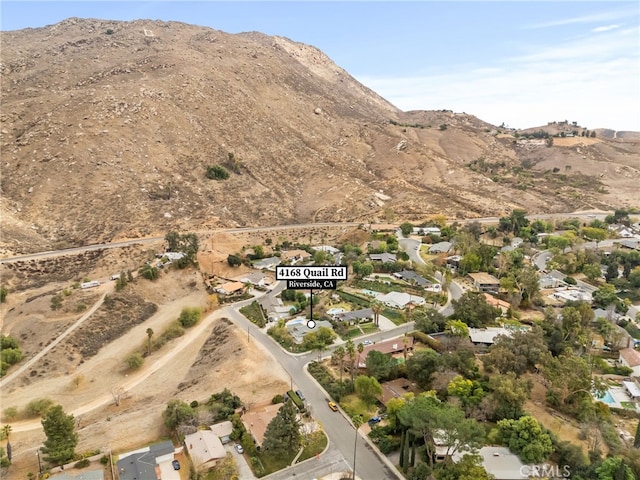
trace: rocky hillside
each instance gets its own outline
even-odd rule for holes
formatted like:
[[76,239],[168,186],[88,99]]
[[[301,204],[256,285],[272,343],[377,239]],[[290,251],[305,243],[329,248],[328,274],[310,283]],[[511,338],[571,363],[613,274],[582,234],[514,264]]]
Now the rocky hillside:
[[[0,115],[2,250],[5,254],[71,246],[152,234],[164,235],[168,229],[201,229],[219,226],[249,226],[330,221],[422,220],[441,212],[451,217],[495,215],[517,206],[533,211],[558,211],[639,204],[636,186],[640,180],[638,162],[639,146],[632,136],[597,138],[546,147],[521,140],[470,115],[450,112],[402,112],[361,84],[314,47],[254,32],[231,35],[220,31],[173,22],[146,21],[122,22],[72,18],[48,27],[1,33],[2,111]],[[230,173],[226,180],[208,179],[207,168],[218,165]]]

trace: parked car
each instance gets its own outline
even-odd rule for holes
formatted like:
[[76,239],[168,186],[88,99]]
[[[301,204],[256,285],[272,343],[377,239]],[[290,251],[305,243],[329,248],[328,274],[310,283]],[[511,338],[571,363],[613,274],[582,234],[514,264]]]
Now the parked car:
[[243,449],[242,445],[236,443],[234,446],[235,450],[240,454],[242,454],[244,453],[244,449]]
[[174,460],[172,461],[173,469],[176,470],[180,470],[180,464],[178,460]]
[[362,343],[363,346],[371,345],[374,343],[370,340],[363,340]]
[[381,417],[377,416],[373,416],[368,422],[369,425],[371,426],[376,424],[380,422],[381,421]]
[[301,391],[302,390],[296,390],[295,393],[297,394],[300,399],[300,400],[304,401],[305,399],[305,397]]
[[338,411],[338,407],[335,403],[330,401],[328,404],[329,407],[332,411],[336,412]]

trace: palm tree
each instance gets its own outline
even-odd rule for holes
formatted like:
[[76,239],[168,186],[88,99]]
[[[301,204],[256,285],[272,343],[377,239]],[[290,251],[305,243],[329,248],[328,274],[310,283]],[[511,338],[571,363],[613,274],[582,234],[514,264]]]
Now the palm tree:
[[383,305],[381,302],[377,301],[373,301],[371,305],[372,312],[374,313],[374,324],[377,328],[379,325],[379,316],[383,309]]
[[361,415],[356,415],[352,417],[352,422],[355,428],[354,452],[353,469],[353,475],[352,480],[355,480],[356,476],[356,454],[358,434],[358,428],[362,425],[364,421]]
[[148,355],[152,354],[151,353],[151,343],[152,337],[154,333],[153,329],[149,328],[147,328],[146,332],[148,339]]
[[353,384],[354,378],[354,370],[355,350],[355,346],[352,340],[348,339],[345,345],[346,351],[349,357],[350,361],[350,370],[351,380]]
[[344,347],[340,346],[338,346],[334,351],[334,356],[338,359],[340,375],[340,383],[342,383],[343,368],[343,364],[345,353],[346,353]]
[[359,369],[360,360],[360,356],[363,351],[364,347],[365,346],[361,343],[360,342],[357,346],[358,356],[357,362],[357,366]]

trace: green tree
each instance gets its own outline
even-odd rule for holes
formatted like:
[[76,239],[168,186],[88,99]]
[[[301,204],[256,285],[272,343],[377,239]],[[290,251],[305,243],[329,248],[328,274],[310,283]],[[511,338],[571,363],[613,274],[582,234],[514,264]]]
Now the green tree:
[[599,265],[595,264],[588,264],[583,266],[583,272],[587,279],[593,282],[594,281],[602,276],[602,273]]
[[[379,317],[384,308],[384,305],[379,301],[372,301],[370,307],[374,315],[374,324],[377,328],[379,325]],[[638,272],[639,282],[640,280],[640,268]]]
[[169,251],[184,253],[183,257],[175,261],[175,265],[179,268],[185,268],[190,265],[197,265],[197,254],[199,247],[199,243],[197,235],[193,233],[180,234],[174,231],[170,231],[165,237],[165,241],[167,241]]
[[472,452],[481,447],[484,439],[484,428],[474,420],[464,418],[464,413],[456,407],[442,402],[433,396],[429,395],[421,395],[407,401],[404,406],[397,414],[402,424],[409,428],[412,434],[422,437],[430,465],[433,469],[436,449],[436,438],[438,444],[446,449],[445,454],[449,458],[459,451],[465,451]]
[[233,267],[242,265],[242,259],[239,255],[229,254],[227,258],[227,262],[229,266]]
[[520,229],[529,225],[529,221],[526,217],[526,211],[521,209],[514,209],[511,214],[507,217],[503,217],[499,219],[499,228],[501,231],[510,232],[517,235],[520,231]]
[[604,241],[607,237],[607,230],[599,228],[591,227],[583,227],[582,232],[583,236],[589,240],[596,242],[596,249],[599,242]]
[[481,386],[477,382],[467,379],[460,375],[456,375],[449,383],[447,387],[447,391],[448,395],[458,398],[463,408],[466,409],[472,406],[477,406],[481,401],[485,394],[485,393]]
[[524,414],[523,407],[530,394],[533,385],[530,379],[519,377],[514,372],[510,372],[505,374],[492,376],[489,381],[490,399],[493,403],[493,411],[492,418],[495,420],[520,418]]
[[370,375],[380,381],[388,379],[390,373],[395,361],[388,355],[376,350],[372,350],[368,352],[365,362],[367,369]]
[[534,327],[526,331],[514,331],[509,335],[501,335],[497,337],[494,343],[489,349],[488,353],[481,358],[486,368],[495,368],[501,373],[513,372],[520,375],[528,371],[534,371],[537,364],[548,351],[542,329],[539,327]]
[[358,397],[369,407],[376,403],[376,398],[382,394],[382,388],[376,378],[362,375],[360,375],[355,380],[355,389]]
[[189,404],[180,400],[174,399],[168,402],[165,410],[163,413],[163,418],[165,426],[174,432],[180,425],[197,425],[197,413]]
[[268,425],[264,436],[263,449],[274,454],[289,455],[296,451],[301,444],[302,439],[300,429],[300,424],[297,418],[297,410],[293,402],[287,402],[282,405],[275,416]]
[[342,385],[343,368],[344,362],[344,358],[346,354],[345,348],[340,345],[334,349],[332,357],[332,362],[339,365],[339,376],[340,374],[339,380]]
[[553,445],[551,437],[537,420],[530,416],[526,415],[516,419],[503,419],[498,422],[498,431],[501,438],[511,451],[517,454],[524,463],[543,463],[553,451]]
[[0,286],[0,303],[4,303],[6,300],[8,294],[8,290],[3,286]]
[[413,224],[409,222],[405,222],[400,225],[400,229],[404,237],[408,237],[413,231],[413,227],[414,228]]
[[616,294],[614,285],[608,284],[600,285],[597,290],[592,294],[592,298],[595,305],[600,308],[606,309],[609,305],[617,303],[618,299]]
[[139,270],[139,274],[143,277],[149,280],[153,281],[157,279],[159,275],[159,270],[158,268],[153,266],[149,263],[145,263]]
[[435,476],[436,480],[492,480],[495,478],[488,473],[482,465],[482,457],[478,455],[473,455],[465,454],[457,463],[449,462],[441,464],[435,469]]
[[45,455],[45,460],[56,465],[63,464],[73,459],[75,454],[75,448],[78,442],[78,437],[75,431],[75,421],[73,415],[66,415],[61,405],[55,405],[47,410],[42,420],[43,429],[47,438],[41,450]]
[[601,465],[596,468],[597,480],[637,480],[631,469],[628,465],[626,465],[623,458],[619,456],[613,456],[604,460]]
[[183,328],[189,328],[193,326],[198,323],[201,318],[202,314],[202,309],[195,307],[184,307],[179,316],[178,321]]
[[429,334],[444,331],[447,319],[443,314],[432,308],[415,308],[412,314],[415,321],[415,328],[421,332]]
[[439,355],[432,349],[423,349],[415,352],[406,362],[407,368],[407,373],[409,378],[417,382],[421,387],[426,388],[430,386],[433,374],[436,372],[441,365],[441,360]]
[[484,296],[476,292],[466,292],[458,299],[452,301],[454,311],[452,317],[465,323],[470,327],[475,328],[483,327],[492,322],[502,314],[500,310],[488,304]]
[[636,448],[640,448],[640,421],[639,421],[637,426],[634,441],[634,447]]

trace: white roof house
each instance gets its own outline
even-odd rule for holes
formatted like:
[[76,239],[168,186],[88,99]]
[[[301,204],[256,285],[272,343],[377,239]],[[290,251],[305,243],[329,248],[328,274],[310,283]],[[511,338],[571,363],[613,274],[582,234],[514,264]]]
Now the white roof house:
[[[510,451],[507,447],[490,446],[486,446],[479,449],[478,453],[482,458],[482,465],[488,473],[492,475],[497,480],[521,480],[529,478],[529,474],[533,471],[531,466],[524,464],[519,457]],[[458,451],[453,456],[453,460],[457,462],[468,452],[462,451]]]
[[640,400],[640,388],[635,382],[629,381],[622,381],[623,385],[625,389],[631,398],[635,400]]
[[402,309],[406,307],[410,303],[416,306],[420,306],[426,303],[425,299],[421,297],[402,292],[394,292],[396,291],[385,294],[381,294],[376,297],[376,299],[384,304],[389,307],[393,308]]
[[485,328],[469,328],[469,337],[471,342],[475,344],[480,344],[491,345],[495,343],[495,339],[500,335],[510,336],[512,335],[512,331],[502,327],[489,327]]

